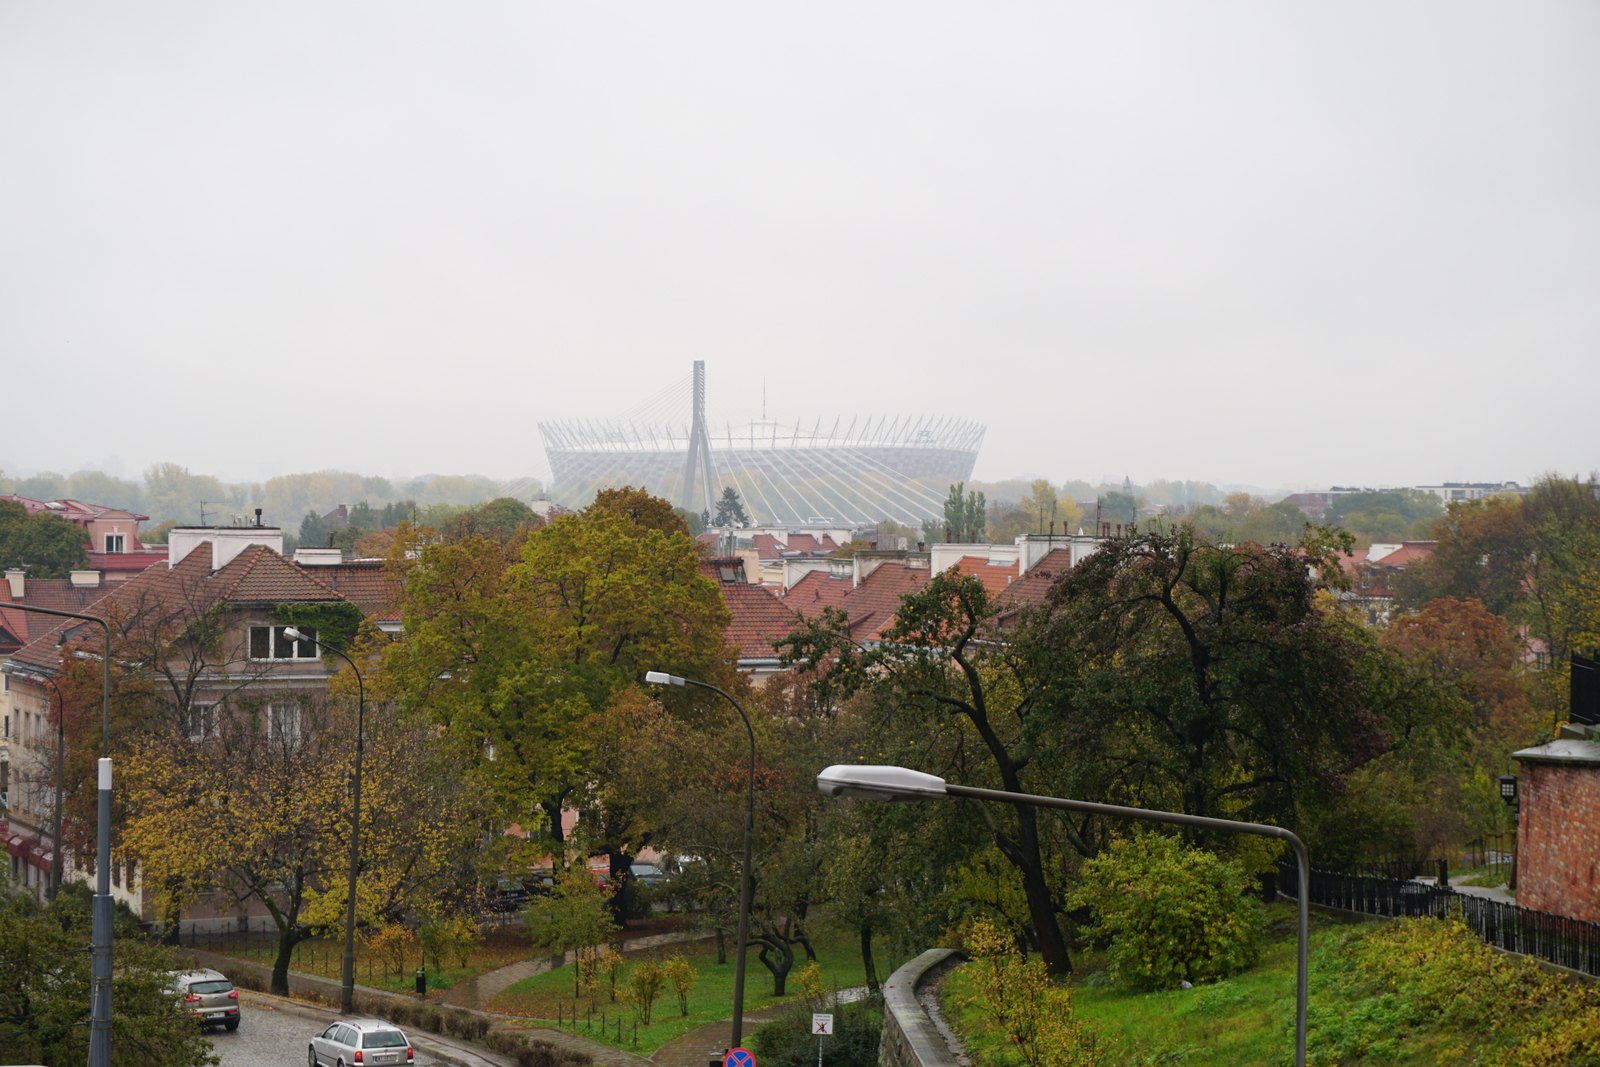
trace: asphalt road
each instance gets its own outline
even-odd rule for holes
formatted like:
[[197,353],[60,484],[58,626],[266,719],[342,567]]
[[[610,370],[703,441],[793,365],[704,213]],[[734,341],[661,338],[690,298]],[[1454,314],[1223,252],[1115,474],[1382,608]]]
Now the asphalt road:
[[[307,1062],[307,1047],[311,1036],[326,1028],[327,1022],[265,1003],[246,992],[241,996],[241,1025],[237,1031],[213,1030],[209,1034],[222,1067],[303,1067]],[[447,1062],[431,1056],[420,1047],[415,1047],[417,1065],[438,1065]]]

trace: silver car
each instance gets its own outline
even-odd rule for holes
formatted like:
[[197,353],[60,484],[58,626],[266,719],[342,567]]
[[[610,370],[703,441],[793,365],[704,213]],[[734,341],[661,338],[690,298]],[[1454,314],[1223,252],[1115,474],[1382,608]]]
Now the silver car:
[[239,994],[227,977],[216,970],[203,969],[189,972],[173,973],[171,988],[183,997],[183,1009],[192,1013],[203,1028],[221,1026],[230,1031],[236,1030],[240,1023]]
[[406,1035],[392,1024],[374,1019],[335,1022],[311,1041],[308,1050],[308,1067],[369,1067],[373,1065],[397,1065],[414,1063],[414,1051]]

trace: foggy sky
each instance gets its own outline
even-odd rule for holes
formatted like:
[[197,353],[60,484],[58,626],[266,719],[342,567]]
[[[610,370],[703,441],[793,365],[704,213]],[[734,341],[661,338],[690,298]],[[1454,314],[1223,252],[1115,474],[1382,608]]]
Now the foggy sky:
[[964,416],[989,425],[976,476],[1187,478],[1266,485],[1520,479],[1595,468],[1600,347],[1600,8],[1592,3],[825,4],[0,3],[0,464],[61,470],[112,465],[129,476],[162,459],[235,480],[327,467],[388,474],[440,471],[548,476],[535,421],[617,414],[707,361],[713,422],[758,416],[764,380],[769,416],[787,421],[893,412]]

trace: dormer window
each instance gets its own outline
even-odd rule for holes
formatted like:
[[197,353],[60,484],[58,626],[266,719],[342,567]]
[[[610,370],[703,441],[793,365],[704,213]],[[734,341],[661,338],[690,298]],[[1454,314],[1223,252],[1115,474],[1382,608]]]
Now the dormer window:
[[260,661],[283,660],[307,660],[317,658],[316,630],[308,627],[299,627],[300,632],[306,636],[308,640],[292,641],[284,635],[285,626],[263,626],[250,627],[249,659]]
[[106,534],[104,538],[105,547],[104,551],[109,554],[120,554],[125,552],[125,535],[120,533]]

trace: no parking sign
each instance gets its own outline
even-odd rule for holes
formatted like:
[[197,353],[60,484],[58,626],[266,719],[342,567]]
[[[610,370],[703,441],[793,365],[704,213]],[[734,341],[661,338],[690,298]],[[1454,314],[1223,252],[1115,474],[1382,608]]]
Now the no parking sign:
[[757,1062],[755,1054],[747,1049],[740,1047],[729,1050],[724,1056],[724,1067],[757,1067]]

